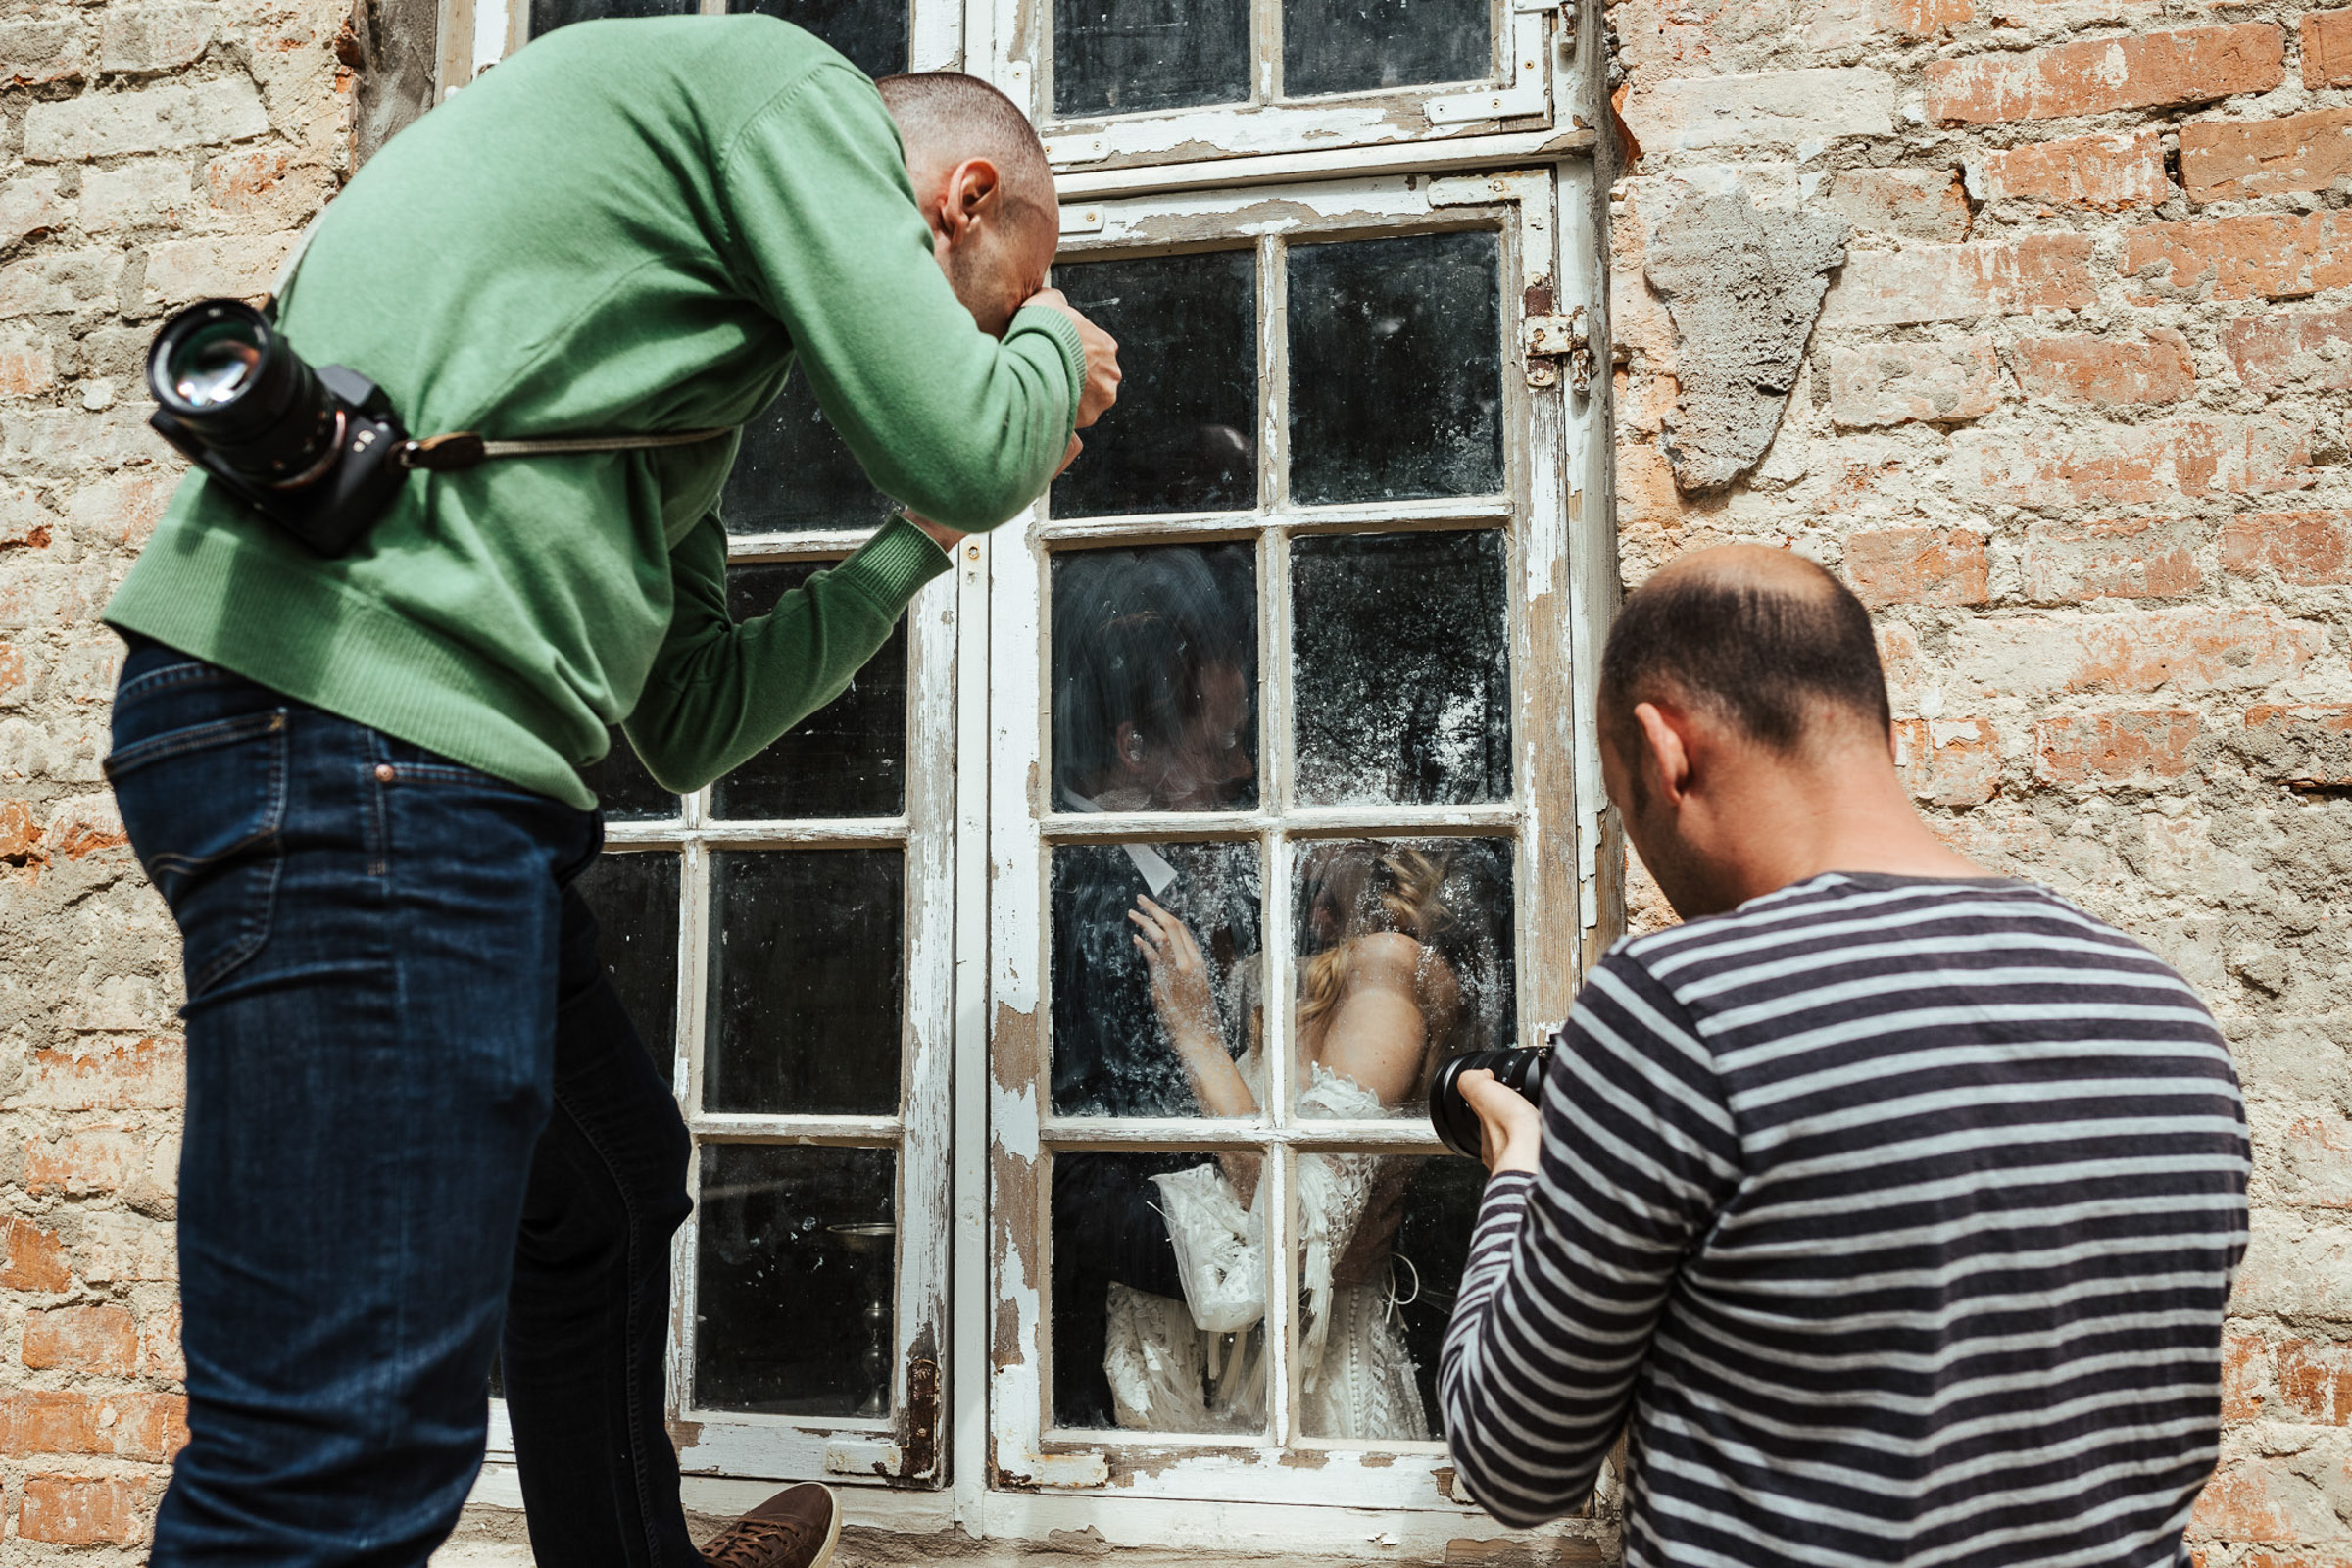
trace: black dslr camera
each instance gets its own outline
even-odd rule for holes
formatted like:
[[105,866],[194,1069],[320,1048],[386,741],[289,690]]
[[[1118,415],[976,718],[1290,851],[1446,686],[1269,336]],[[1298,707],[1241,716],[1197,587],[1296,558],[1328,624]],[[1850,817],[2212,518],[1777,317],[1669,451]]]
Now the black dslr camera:
[[324,558],[347,554],[391,503],[410,471],[402,457],[409,438],[385,394],[368,378],[340,365],[314,368],[296,354],[266,314],[236,300],[213,299],[192,306],[168,321],[151,348],[146,373],[157,407],[150,426],[220,483]]
[[1498,1082],[1538,1104],[1557,1036],[1538,1048],[1464,1053],[1446,1061],[1434,1076],[1428,1097],[1431,1123],[1440,1140],[1454,1152],[1476,1160],[1481,1152],[1481,1124],[1457,1085],[1464,1072],[1492,1069]]

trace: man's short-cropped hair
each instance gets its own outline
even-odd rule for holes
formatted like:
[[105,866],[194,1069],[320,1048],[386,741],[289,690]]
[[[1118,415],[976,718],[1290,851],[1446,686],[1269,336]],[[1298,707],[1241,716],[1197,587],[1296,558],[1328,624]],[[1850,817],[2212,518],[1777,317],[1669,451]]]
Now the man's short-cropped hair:
[[1793,753],[1827,718],[1847,717],[1890,731],[1891,713],[1869,612],[1848,588],[1817,564],[1790,555],[1765,574],[1709,566],[1665,570],[1628,597],[1608,635],[1600,670],[1599,710],[1620,730],[1631,726],[1637,704],[1660,701],[1712,710],[1757,741],[1781,753]]

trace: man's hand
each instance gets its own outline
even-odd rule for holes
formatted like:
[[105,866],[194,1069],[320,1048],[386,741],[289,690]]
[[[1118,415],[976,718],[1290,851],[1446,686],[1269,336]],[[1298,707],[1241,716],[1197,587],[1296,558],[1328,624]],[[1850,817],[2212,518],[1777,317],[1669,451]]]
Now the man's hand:
[[1539,1109],[1515,1091],[1499,1084],[1492,1071],[1482,1069],[1463,1073],[1456,1082],[1461,1094],[1481,1122],[1481,1159],[1491,1173],[1509,1171],[1538,1172],[1543,1121]]
[[1076,323],[1084,350],[1085,373],[1075,423],[1079,429],[1090,426],[1116,402],[1121,377],[1117,341],[1070,305],[1060,290],[1047,287],[1023,302],[1024,306],[1045,306],[1062,311]]

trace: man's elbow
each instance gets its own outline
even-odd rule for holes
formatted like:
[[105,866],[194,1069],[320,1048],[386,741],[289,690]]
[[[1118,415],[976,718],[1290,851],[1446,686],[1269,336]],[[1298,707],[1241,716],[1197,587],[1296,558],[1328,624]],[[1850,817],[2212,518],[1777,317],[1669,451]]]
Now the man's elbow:
[[1505,1474],[1503,1468],[1490,1463],[1471,1446],[1457,1442],[1450,1447],[1460,1485],[1483,1510],[1505,1526],[1516,1529],[1531,1529],[1576,1513],[1589,1501],[1598,1477],[1598,1465],[1581,1466],[1564,1476],[1534,1478]]

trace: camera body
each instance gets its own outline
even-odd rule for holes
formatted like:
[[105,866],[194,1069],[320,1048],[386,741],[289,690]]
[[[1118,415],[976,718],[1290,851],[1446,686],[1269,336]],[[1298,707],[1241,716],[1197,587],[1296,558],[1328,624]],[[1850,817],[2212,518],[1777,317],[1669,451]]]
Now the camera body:
[[400,456],[409,438],[386,394],[367,377],[341,365],[314,368],[298,357],[265,315],[237,300],[203,300],[166,322],[149,354],[148,378],[158,406],[150,426],[222,486],[324,558],[347,555],[389,506],[410,471]]
[[1445,1061],[1433,1078],[1428,1097],[1431,1124],[1441,1141],[1453,1152],[1475,1159],[1481,1154],[1481,1122],[1460,1092],[1459,1079],[1465,1072],[1491,1069],[1498,1082],[1538,1104],[1554,1047],[1550,1043],[1537,1048],[1463,1053]]

